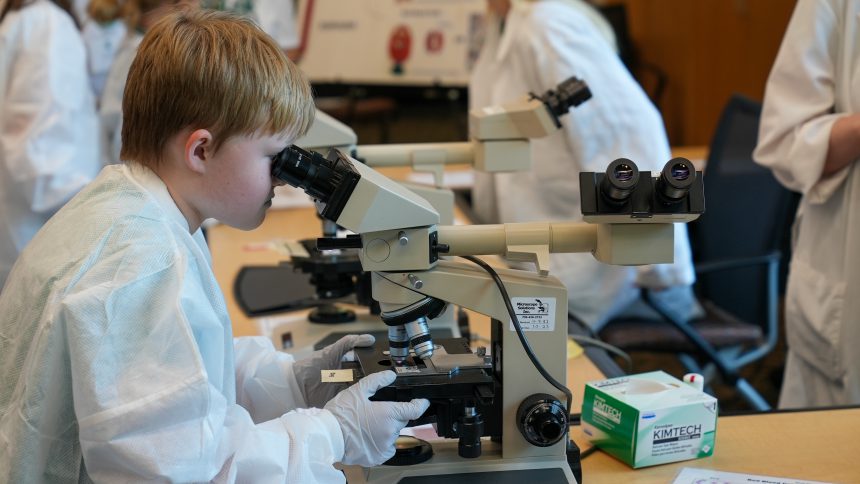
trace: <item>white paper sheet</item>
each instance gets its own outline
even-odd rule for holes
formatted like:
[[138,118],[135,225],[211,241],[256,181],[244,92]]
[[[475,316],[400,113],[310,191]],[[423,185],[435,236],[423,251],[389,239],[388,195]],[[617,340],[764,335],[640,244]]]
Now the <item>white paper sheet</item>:
[[819,481],[814,481],[789,478],[726,472],[708,469],[696,468],[683,468],[678,474],[672,484],[832,484]]

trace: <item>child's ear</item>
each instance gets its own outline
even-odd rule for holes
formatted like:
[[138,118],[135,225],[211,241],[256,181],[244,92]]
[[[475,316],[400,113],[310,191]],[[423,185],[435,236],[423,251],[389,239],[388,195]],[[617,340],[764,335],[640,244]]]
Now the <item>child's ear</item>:
[[197,129],[190,133],[186,140],[184,154],[184,160],[186,165],[192,172],[202,174],[205,172],[208,162],[212,159],[214,146],[212,133],[205,129]]

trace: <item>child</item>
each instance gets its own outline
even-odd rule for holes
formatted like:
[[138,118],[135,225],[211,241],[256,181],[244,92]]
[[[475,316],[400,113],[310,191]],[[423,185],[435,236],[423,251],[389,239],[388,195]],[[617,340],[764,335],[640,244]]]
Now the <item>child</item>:
[[[199,6],[199,0],[124,0],[118,8],[112,12],[113,18],[107,15],[99,19],[105,22],[122,20],[126,34],[117,46],[111,59],[99,100],[99,116],[102,132],[102,149],[105,159],[105,164],[120,162],[122,119],[122,99],[131,64],[144,35],[160,18],[176,8],[189,8]],[[107,4],[109,0],[91,0],[97,4]]]
[[233,338],[224,300],[210,268],[210,255],[198,227],[208,217],[248,230],[260,225],[272,196],[271,158],[304,132],[312,121],[313,104],[308,83],[272,40],[250,22],[228,13],[188,11],[165,16],[147,33],[132,64],[123,102],[123,165],[112,165],[50,220],[22,254],[0,299],[0,466],[7,481],[238,481],[341,482],[345,479],[332,463],[378,465],[394,454],[394,438],[410,419],[417,419],[430,405],[425,399],[404,403],[368,401],[372,393],[395,380],[393,371],[368,376],[332,398],[318,383],[321,368],[331,368],[352,347],[373,343],[370,336],[350,336],[307,359],[294,362],[264,338]]

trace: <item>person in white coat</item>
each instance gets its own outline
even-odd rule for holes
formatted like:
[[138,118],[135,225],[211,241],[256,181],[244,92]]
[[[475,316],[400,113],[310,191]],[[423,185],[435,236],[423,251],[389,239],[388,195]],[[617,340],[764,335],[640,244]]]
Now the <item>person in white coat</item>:
[[96,99],[100,100],[112,65],[116,54],[123,40],[126,36],[126,24],[118,17],[122,6],[119,0],[89,0],[87,7],[87,18],[83,24],[82,35],[87,49],[90,83]]
[[[129,70],[145,32],[162,17],[174,9],[199,6],[199,0],[125,0],[120,9],[116,11],[117,18],[124,22],[126,34],[119,44],[111,62],[99,102],[99,117],[102,131],[101,140],[106,164],[120,162],[122,123],[122,101]],[[111,21],[108,17],[103,21]]]
[[755,160],[770,169],[783,185],[803,194],[794,226],[793,247],[785,304],[785,316],[788,351],[779,404],[781,408],[860,404],[860,299],[850,296],[848,289],[860,287],[860,170],[856,162],[860,155],[860,22],[860,2],[844,0],[800,0],[795,8],[767,83]]
[[[200,0],[126,0],[117,15],[123,19],[127,33],[117,49],[108,73],[103,91],[99,100],[99,113],[102,129],[102,145],[106,155],[106,162],[115,163],[120,161],[121,134],[122,128],[122,99],[128,72],[143,36],[150,26],[172,8],[191,5],[200,6]],[[258,23],[264,31],[272,37],[285,53],[291,53],[298,45],[298,36],[294,21],[293,2],[289,0],[239,0],[225,1],[218,0],[213,6],[221,10],[227,10],[247,16]],[[204,6],[214,3],[203,1]]]
[[[473,71],[469,87],[470,108],[478,108],[510,102],[529,92],[542,93],[574,75],[587,82],[593,94],[591,99],[562,118],[562,129],[544,138],[531,140],[532,170],[522,173],[477,174],[472,203],[477,216],[482,223],[502,223],[547,220],[582,221],[578,175],[582,171],[603,172],[609,163],[618,158],[630,158],[643,170],[660,170],[670,158],[668,142],[659,113],[621,62],[596,20],[598,14],[587,4],[577,1],[548,1],[528,2],[505,0],[488,0],[489,13],[484,45]],[[589,254],[551,254],[550,269],[568,288],[570,312],[597,332],[608,319],[636,307],[640,287],[662,289],[654,293],[667,309],[682,318],[692,317],[700,310],[689,286],[695,281],[685,224],[675,224],[675,263],[636,268],[606,265],[598,262]]]
[[398,431],[429,408],[426,400],[399,402],[369,401],[372,394],[396,379],[393,371],[375,373],[342,390],[320,383],[321,370],[336,368],[347,350],[374,342],[370,335],[350,336],[302,361],[275,350],[267,338],[234,338],[223,295],[212,272],[210,254],[198,227],[209,216],[237,228],[249,230],[261,224],[273,195],[272,158],[310,127],[314,110],[309,84],[273,41],[249,21],[226,13],[194,10],[164,16],[145,37],[129,73],[124,116],[123,154],[127,164],[111,165],[54,216],[21,255],[0,298],[0,482],[345,482],[335,463],[375,466],[392,457]]
[[7,0],[0,11],[0,290],[20,252],[52,214],[96,175],[100,167],[97,118],[94,99],[88,85],[85,48],[74,20],[69,11],[48,0]]

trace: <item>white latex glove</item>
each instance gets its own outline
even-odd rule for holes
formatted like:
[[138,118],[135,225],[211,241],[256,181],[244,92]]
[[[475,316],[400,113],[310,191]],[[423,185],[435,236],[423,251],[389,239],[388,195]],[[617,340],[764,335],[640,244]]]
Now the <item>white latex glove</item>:
[[347,384],[337,383],[321,383],[321,370],[339,369],[344,355],[352,351],[354,347],[366,347],[374,344],[375,338],[367,333],[360,335],[348,335],[300,360],[296,361],[293,365],[293,371],[301,392],[308,407],[321,408],[339,392],[348,386]]
[[379,465],[392,457],[395,452],[395,442],[400,432],[410,420],[418,419],[429,407],[429,401],[425,399],[415,399],[409,402],[370,401],[369,399],[378,390],[394,382],[397,374],[392,371],[381,371],[365,377],[333,398],[324,408],[335,415],[343,433],[345,454],[342,463],[349,465],[359,465],[367,467]]

